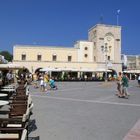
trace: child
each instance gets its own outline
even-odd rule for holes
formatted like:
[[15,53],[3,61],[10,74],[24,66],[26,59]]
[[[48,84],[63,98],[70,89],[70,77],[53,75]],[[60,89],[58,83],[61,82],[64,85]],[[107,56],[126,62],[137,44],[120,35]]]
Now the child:
[[55,82],[53,78],[54,77],[50,78],[49,83],[49,84],[52,90],[53,89],[57,89],[57,85],[56,87]]

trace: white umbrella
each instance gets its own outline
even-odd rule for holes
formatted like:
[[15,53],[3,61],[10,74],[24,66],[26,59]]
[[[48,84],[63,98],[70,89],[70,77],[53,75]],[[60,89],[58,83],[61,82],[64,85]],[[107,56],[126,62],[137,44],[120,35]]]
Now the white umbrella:
[[105,71],[110,72],[111,72],[111,70],[107,70],[103,68],[98,68],[97,67],[96,72],[107,72]]
[[0,69],[19,69],[24,67],[17,64],[9,63],[7,64],[0,64]]
[[43,68],[38,71],[42,71],[41,72],[51,71],[52,69],[48,67],[44,68]]
[[80,71],[83,72],[94,72],[95,70],[88,68],[81,68]]
[[48,67],[40,69],[40,71],[44,72],[53,71],[57,71],[55,72],[60,71],[62,70],[59,68],[53,68]]

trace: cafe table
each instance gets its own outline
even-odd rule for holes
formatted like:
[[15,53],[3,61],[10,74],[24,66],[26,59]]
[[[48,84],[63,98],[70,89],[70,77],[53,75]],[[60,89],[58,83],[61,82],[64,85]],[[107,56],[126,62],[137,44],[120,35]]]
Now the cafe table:
[[0,97],[4,97],[8,96],[8,95],[4,93],[0,93]]
[[0,100],[0,107],[4,106],[5,105],[9,104],[9,101]]
[[15,89],[0,89],[0,91],[7,92],[15,92]]

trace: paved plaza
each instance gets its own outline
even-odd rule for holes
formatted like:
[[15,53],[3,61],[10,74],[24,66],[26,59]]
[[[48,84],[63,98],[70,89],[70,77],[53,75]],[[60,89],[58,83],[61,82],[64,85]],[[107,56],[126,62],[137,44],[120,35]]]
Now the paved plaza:
[[38,140],[126,140],[126,137],[135,126],[138,125],[138,121],[140,120],[140,87],[138,87],[137,81],[130,81],[130,85],[129,90],[130,95],[129,99],[125,99],[119,98],[115,95],[117,93],[116,86],[116,82],[106,82],[108,83],[102,82],[57,82],[58,90],[49,90],[46,92],[42,92],[38,89],[34,89],[31,85],[30,90],[34,104],[33,114],[31,117],[32,125],[30,126],[32,130],[29,135],[31,139]]

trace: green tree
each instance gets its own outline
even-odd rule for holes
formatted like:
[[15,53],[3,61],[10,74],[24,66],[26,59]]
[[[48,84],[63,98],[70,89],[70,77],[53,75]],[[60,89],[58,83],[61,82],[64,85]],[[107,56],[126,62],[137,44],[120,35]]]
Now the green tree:
[[0,55],[4,56],[4,58],[10,62],[13,60],[13,55],[11,54],[7,51],[2,51],[1,50]]

